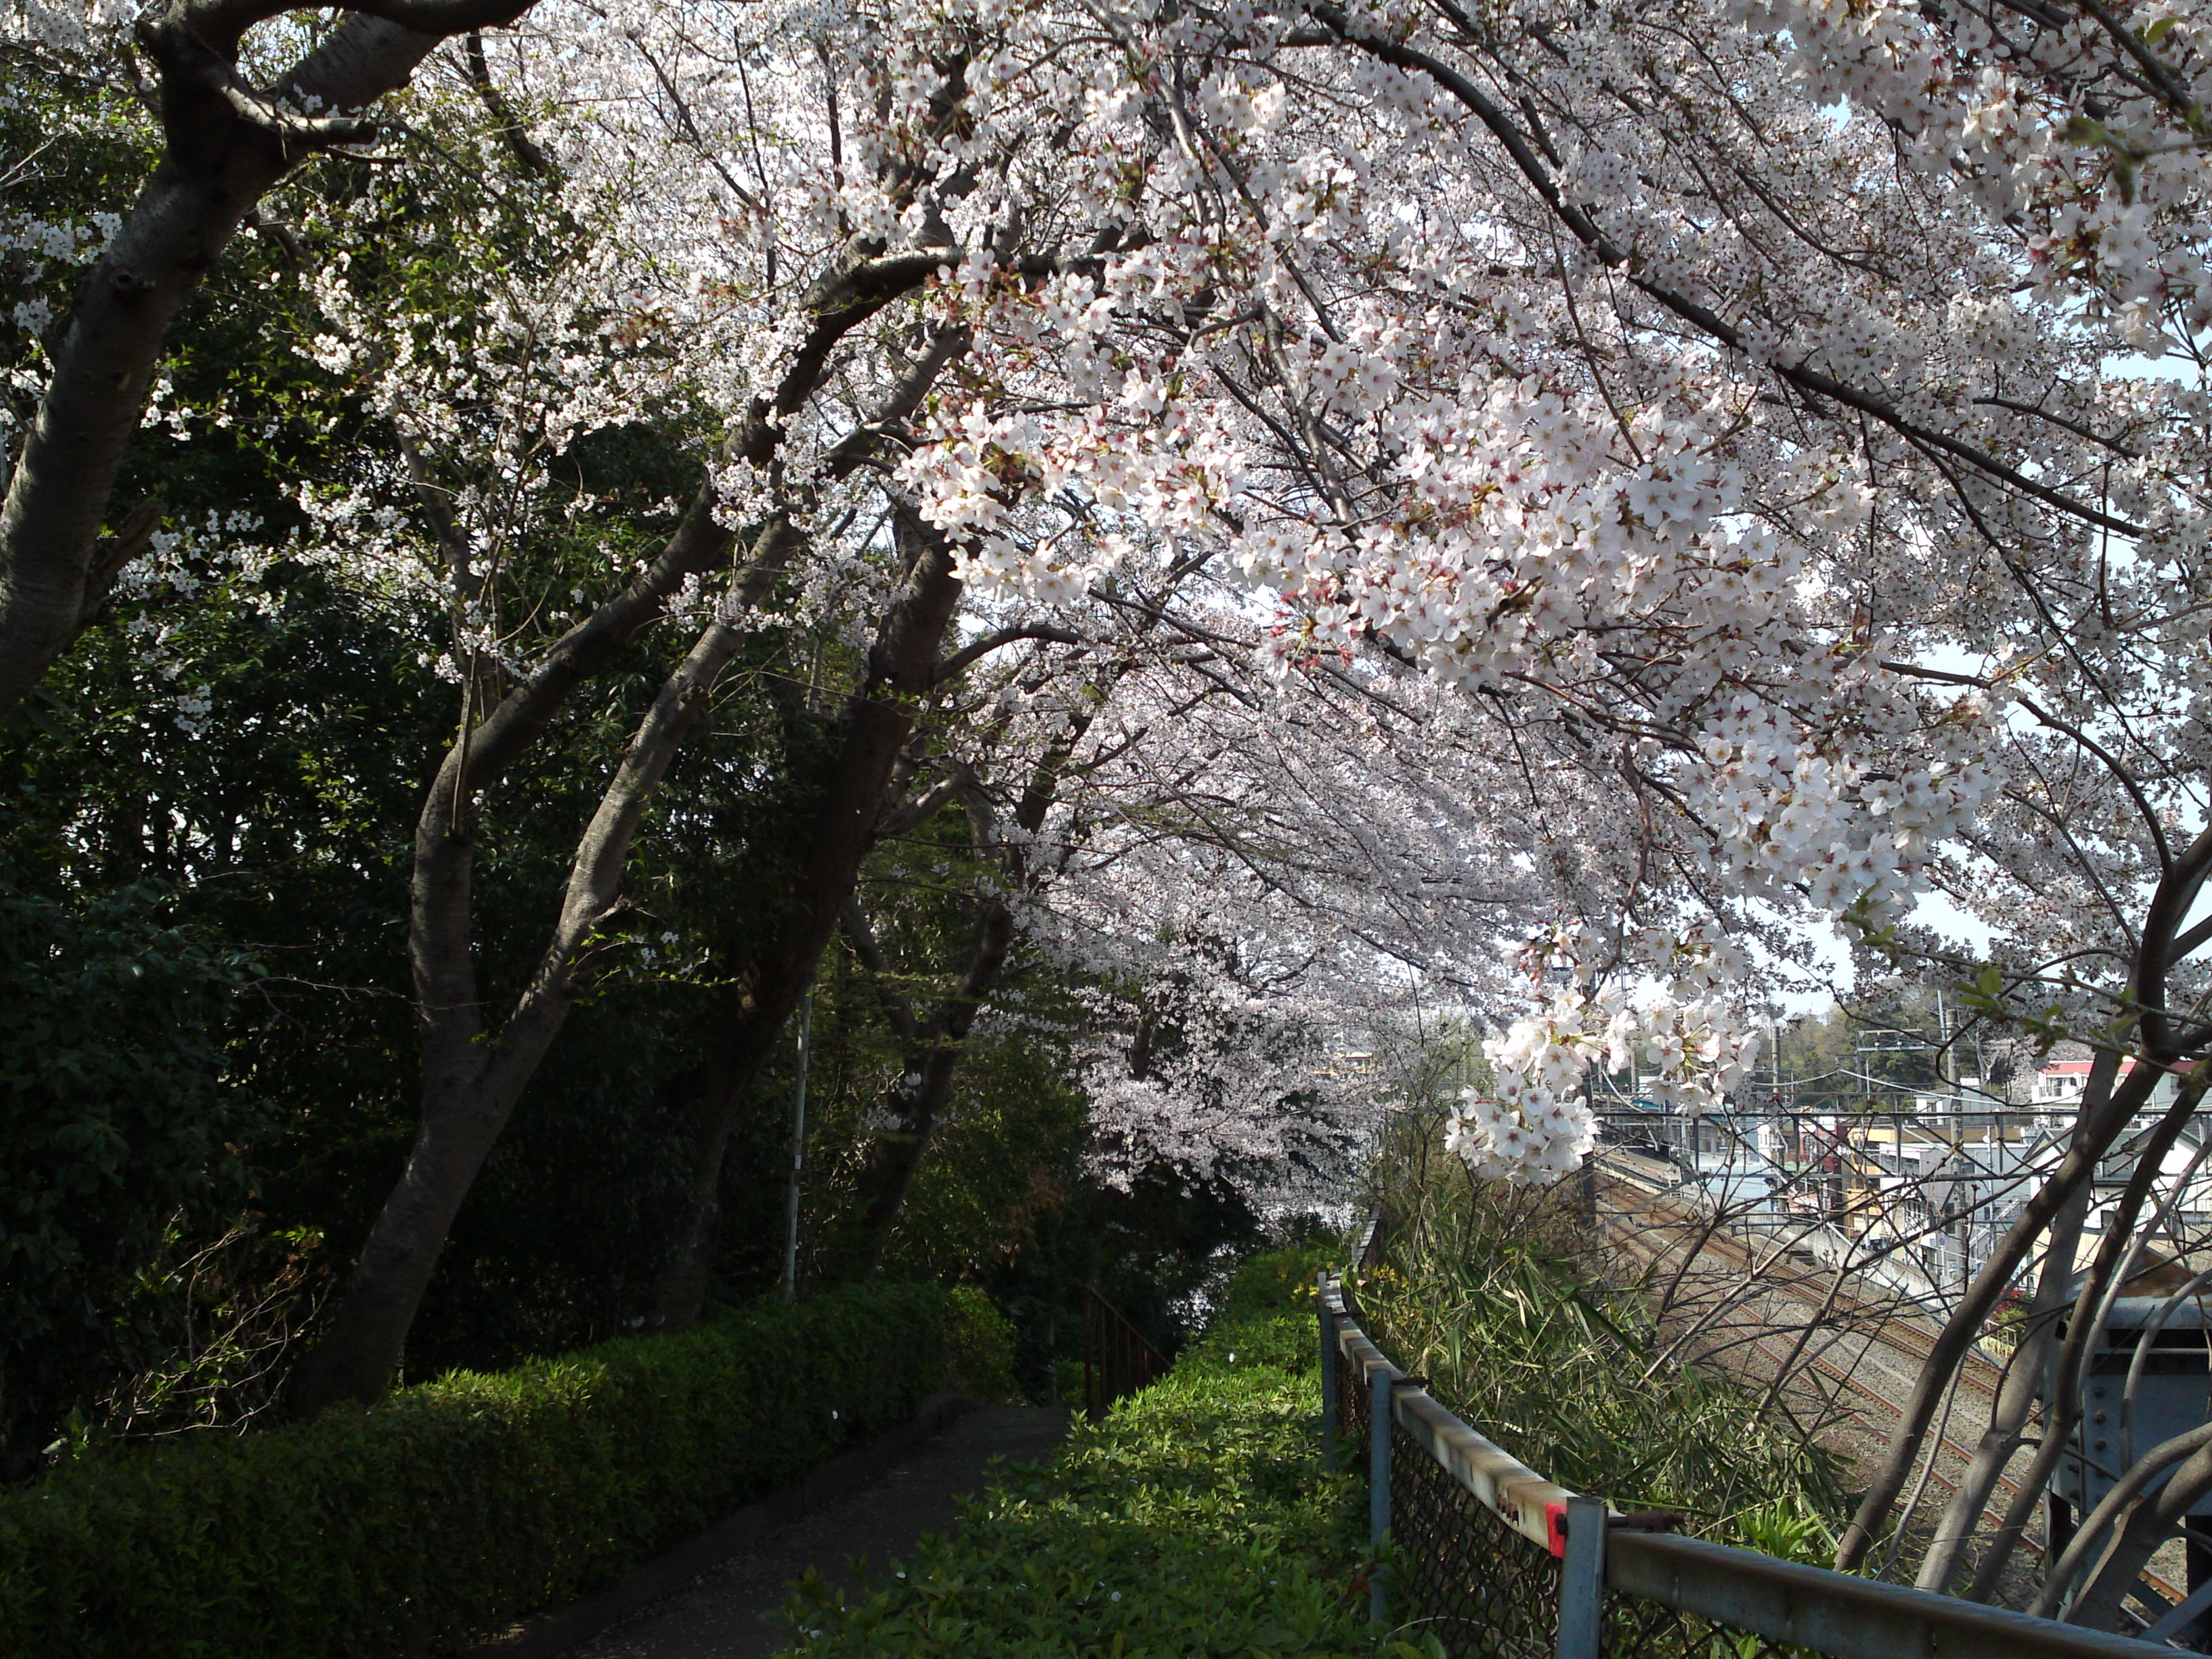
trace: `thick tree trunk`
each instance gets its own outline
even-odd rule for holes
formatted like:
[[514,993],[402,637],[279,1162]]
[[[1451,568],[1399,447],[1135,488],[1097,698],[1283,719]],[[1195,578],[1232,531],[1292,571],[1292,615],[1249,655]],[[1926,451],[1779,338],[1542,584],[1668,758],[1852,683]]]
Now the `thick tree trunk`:
[[309,1413],[339,1399],[371,1400],[389,1386],[451,1227],[486,1158],[573,1006],[582,957],[592,935],[617,908],[625,860],[647,802],[745,635],[733,621],[717,620],[661,688],[580,840],[554,935],[495,1042],[485,1042],[468,950],[473,848],[433,810],[418,845],[416,921],[417,998],[423,1025],[424,1077],[421,1126],[403,1176],[373,1228],[331,1325],[292,1382],[295,1409]]
[[720,1231],[718,1193],[730,1138],[757,1077],[815,973],[876,836],[885,792],[914,728],[916,708],[934,679],[939,653],[962,591],[950,547],[913,514],[901,511],[899,534],[909,550],[906,576],[872,651],[866,679],[842,714],[837,746],[810,813],[810,834],[781,918],[746,962],[732,974],[708,1060],[693,1094],[687,1183],[675,1248],[653,1290],[652,1319],[659,1329],[679,1328],[697,1318],[709,1288]]
[[[495,1041],[486,1027],[473,961],[472,884],[476,803],[540,737],[572,692],[663,614],[667,599],[687,578],[708,572],[726,556],[733,538],[717,523],[712,483],[703,486],[662,553],[624,591],[559,641],[538,670],[451,746],[427,794],[417,828],[410,944],[424,1062],[422,1124],[405,1171],[374,1227],[330,1328],[290,1382],[291,1407],[305,1414],[338,1400],[373,1398],[388,1386],[459,1209],[566,1016],[574,995],[578,953],[617,902],[623,866],[647,801],[744,635],[738,619],[765,599],[802,544],[790,517],[776,517],[763,529],[716,620],[662,687],[580,842],[560,917],[538,967]],[[781,423],[827,374],[830,349],[842,336],[921,279],[928,268],[914,259],[848,262],[815,283],[804,304],[814,320],[773,401],[757,400],[732,440],[730,454],[765,465],[781,442]],[[883,430],[909,416],[964,338],[945,332],[902,375],[878,416],[832,448],[825,473],[842,478],[872,454]]]
[[406,1340],[454,1218],[512,1109],[513,1098],[495,1099],[483,1087],[480,1075],[425,1079],[421,1125],[400,1181],[387,1200],[359,1257],[337,1315],[316,1346],[295,1373],[290,1383],[291,1408],[304,1416],[340,1401],[372,1401],[389,1387],[400,1363]]

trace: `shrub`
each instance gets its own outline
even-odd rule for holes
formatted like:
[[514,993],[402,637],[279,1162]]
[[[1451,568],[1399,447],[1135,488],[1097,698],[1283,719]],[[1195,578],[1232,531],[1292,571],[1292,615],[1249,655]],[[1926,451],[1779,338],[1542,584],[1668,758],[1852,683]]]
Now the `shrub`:
[[1016,1398],[1015,1368],[1016,1334],[1011,1322],[981,1291],[969,1285],[954,1285],[946,1291],[945,1325],[949,1358],[946,1385],[984,1402],[1002,1402]]
[[1101,1425],[1080,1425],[1054,1466],[1013,1470],[975,1506],[956,1538],[927,1540],[907,1570],[875,1591],[850,1598],[810,1577],[787,1606],[805,1659],[1076,1659],[1075,1656],[1267,1656],[1422,1655],[1432,1650],[1367,1633],[1358,1489],[1318,1468],[1319,1401],[1312,1340],[1291,1350],[1282,1339],[1291,1328],[1314,1334],[1309,1251],[1249,1263],[1224,1297],[1224,1314],[1162,1382],[1119,1404]]
[[1226,1366],[1268,1365],[1295,1373],[1317,1368],[1319,1334],[1313,1298],[1317,1274],[1323,1268],[1340,1269],[1346,1253],[1339,1245],[1325,1244],[1271,1251],[1243,1263],[1224,1290],[1214,1319],[1190,1351],[1194,1360]]
[[1691,1516],[1701,1536],[1770,1549],[1775,1526],[1818,1528],[1848,1511],[1842,1462],[1782,1401],[1747,1387],[1718,1368],[1675,1363],[1664,1357],[1644,1298],[1595,1276],[1575,1195],[1569,1188],[1509,1189],[1452,1178],[1422,1185],[1407,1179],[1392,1189],[1383,1231],[1389,1260],[1358,1284],[1358,1300],[1368,1332],[1401,1368],[1432,1377],[1432,1391],[1467,1422],[1550,1478],[1626,1509],[1665,1508]]
[[120,1659],[154,1650],[187,1659],[380,1659],[455,1652],[522,1613],[591,1591],[730,1508],[779,1486],[852,1441],[905,1419],[945,1376],[945,1293],[932,1285],[877,1285],[728,1315],[678,1335],[626,1340],[495,1376],[461,1373],[397,1393],[369,1410],[343,1409],[247,1437],[102,1451],[37,1485],[0,1494],[0,1659]]

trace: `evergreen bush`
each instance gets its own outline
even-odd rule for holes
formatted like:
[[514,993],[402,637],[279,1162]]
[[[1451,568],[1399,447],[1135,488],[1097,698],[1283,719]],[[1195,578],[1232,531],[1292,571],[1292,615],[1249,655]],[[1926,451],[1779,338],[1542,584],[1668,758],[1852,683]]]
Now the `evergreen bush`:
[[136,1659],[152,1651],[181,1659],[403,1659],[458,1652],[520,1615],[592,1591],[733,1507],[775,1489],[851,1443],[906,1420],[946,1376],[946,1296],[931,1285],[881,1285],[838,1291],[788,1308],[757,1305],[674,1335],[627,1339],[501,1374],[455,1373],[379,1402],[239,1437],[202,1437],[166,1446],[99,1448],[40,1483],[0,1492],[0,1659]]
[[981,1291],[971,1285],[956,1285],[946,1291],[945,1330],[948,1345],[948,1384],[979,1401],[996,1404],[1018,1398],[1014,1362],[1017,1337],[1010,1320]]

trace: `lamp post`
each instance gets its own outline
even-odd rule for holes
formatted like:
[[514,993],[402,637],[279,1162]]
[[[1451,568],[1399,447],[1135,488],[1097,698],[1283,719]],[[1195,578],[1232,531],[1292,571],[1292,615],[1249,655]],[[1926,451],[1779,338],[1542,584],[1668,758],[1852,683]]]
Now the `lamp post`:
[[811,1018],[812,994],[811,987],[804,995],[799,1012],[796,1071],[793,1104],[791,1150],[788,1177],[784,1273],[781,1286],[783,1299],[788,1302],[795,1298],[798,1245],[805,1143],[807,1073],[811,1044]]

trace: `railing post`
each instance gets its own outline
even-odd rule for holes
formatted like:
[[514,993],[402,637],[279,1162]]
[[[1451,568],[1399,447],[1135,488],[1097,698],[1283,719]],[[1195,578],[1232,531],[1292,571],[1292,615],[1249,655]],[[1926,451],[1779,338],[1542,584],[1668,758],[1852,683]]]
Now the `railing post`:
[[1601,1499],[1577,1496],[1567,1500],[1566,1534],[1562,1560],[1555,1659],[1599,1659],[1605,1586],[1605,1552],[1607,1507]]
[[1335,1321],[1326,1299],[1329,1285],[1329,1273],[1324,1269],[1317,1275],[1316,1302],[1321,1346],[1320,1369],[1322,1409],[1322,1443],[1324,1470],[1333,1474],[1338,1470],[1339,1355]]
[[[1392,1376],[1387,1365],[1376,1364],[1368,1373],[1370,1393],[1370,1544],[1378,1552],[1388,1538],[1391,1516],[1391,1443],[1395,1401]],[[1379,1625],[1385,1620],[1385,1577],[1378,1559],[1370,1566],[1370,1614],[1371,1621]]]

